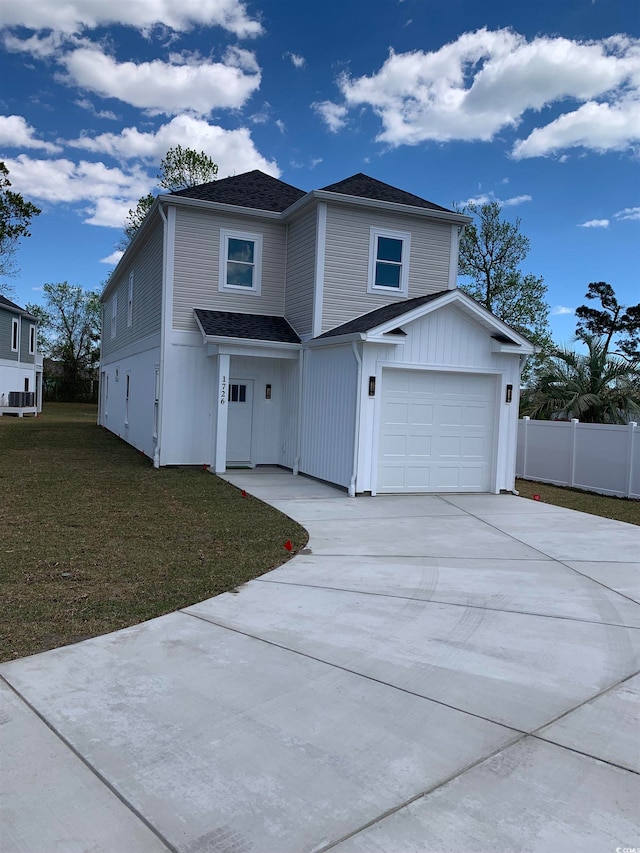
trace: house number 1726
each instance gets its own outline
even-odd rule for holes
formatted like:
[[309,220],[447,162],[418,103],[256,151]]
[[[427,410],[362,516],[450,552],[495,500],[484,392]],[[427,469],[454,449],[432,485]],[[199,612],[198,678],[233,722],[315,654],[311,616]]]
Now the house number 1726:
[[227,385],[226,376],[223,376],[220,386],[220,404],[223,405],[226,403],[227,389]]

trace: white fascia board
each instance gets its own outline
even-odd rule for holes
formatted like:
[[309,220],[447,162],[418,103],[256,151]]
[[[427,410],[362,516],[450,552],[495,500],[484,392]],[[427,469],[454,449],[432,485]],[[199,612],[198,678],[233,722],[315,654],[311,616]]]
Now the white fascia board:
[[[406,341],[406,336],[402,335],[392,335],[388,333],[381,334],[367,333],[365,339],[367,343],[372,343],[390,345],[403,346]],[[396,323],[394,328],[397,328],[398,324]]]
[[221,348],[228,346],[235,346],[252,347],[258,349],[266,348],[287,351],[291,351],[297,353],[301,348],[301,344],[285,342],[223,336],[211,335],[204,335],[204,343],[209,344],[214,344]]
[[[470,224],[474,220],[467,215],[410,205],[336,193],[320,190],[315,190],[307,194],[319,200],[340,204],[346,204],[372,208],[378,210],[415,215],[461,225]],[[287,214],[295,206],[304,202],[307,197],[305,196],[286,210]]]
[[366,340],[366,334],[362,332],[358,332],[341,335],[330,336],[325,338],[313,338],[305,343],[305,348],[313,348],[325,346],[331,346],[340,345],[353,342],[354,341],[358,342]]
[[169,195],[163,195],[158,197],[162,201],[176,206],[185,207],[197,208],[229,214],[235,214],[255,218],[275,220],[283,220],[283,213],[229,204],[186,197]]

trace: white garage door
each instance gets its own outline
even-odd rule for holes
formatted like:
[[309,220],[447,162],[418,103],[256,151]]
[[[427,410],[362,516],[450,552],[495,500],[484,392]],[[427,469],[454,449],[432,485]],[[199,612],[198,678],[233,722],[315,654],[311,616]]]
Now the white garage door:
[[387,369],[383,371],[377,487],[377,492],[412,492],[435,491],[476,492],[489,491],[492,486],[496,382],[495,376],[449,372]]

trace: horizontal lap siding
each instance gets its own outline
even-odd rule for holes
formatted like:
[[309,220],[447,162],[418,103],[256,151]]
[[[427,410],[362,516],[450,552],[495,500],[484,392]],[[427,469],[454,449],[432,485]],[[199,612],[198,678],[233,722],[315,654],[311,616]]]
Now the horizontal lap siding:
[[[197,209],[178,208],[176,218],[173,329],[193,331],[197,329],[193,314],[194,307],[210,310],[232,311],[280,316],[284,313],[284,294],[286,230],[284,225],[271,221],[219,214]],[[219,291],[220,228],[226,228],[263,234],[263,245],[261,295]]]
[[18,360],[18,353],[11,350],[12,320],[20,316],[15,313],[0,309],[0,359],[4,359],[17,362]]
[[290,224],[287,241],[287,268],[285,302],[285,316],[300,337],[309,337],[312,333],[312,321],[316,242],[316,212],[315,208]]
[[[151,335],[159,333],[160,327],[162,288],[163,232],[162,223],[158,220],[148,236],[131,260],[118,274],[116,289],[118,302],[117,309],[116,338],[111,339],[111,308],[114,289],[103,306],[102,347],[103,359]],[[127,327],[129,275],[134,272],[132,325]]]
[[19,347],[20,351],[20,360],[22,363],[33,364],[35,361],[35,355],[29,353],[30,337],[30,327],[35,325],[34,323],[26,318],[22,317],[21,320],[20,339],[20,343]]
[[322,330],[326,331],[397,299],[392,293],[367,294],[370,232],[372,226],[411,233],[408,299],[448,288],[451,233],[451,225],[427,220],[421,217],[373,212],[354,207],[328,205],[327,218]]

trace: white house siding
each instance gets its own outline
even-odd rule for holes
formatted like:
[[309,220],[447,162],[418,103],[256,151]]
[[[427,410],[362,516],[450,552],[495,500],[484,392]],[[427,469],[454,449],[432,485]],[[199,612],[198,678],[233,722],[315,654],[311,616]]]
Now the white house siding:
[[349,486],[353,470],[357,368],[356,361],[350,345],[309,349],[305,354],[303,405],[303,430],[300,465],[301,472],[345,487]]
[[165,380],[162,404],[162,427],[160,449],[160,465],[195,465],[212,464],[214,457],[213,449],[215,440],[213,411],[216,382],[216,359],[205,355],[201,333],[173,332],[169,343],[165,367]]
[[[515,462],[518,410],[519,368],[519,356],[491,352],[491,335],[458,309],[445,307],[402,327],[407,334],[403,344],[397,346],[370,344],[364,345],[361,423],[361,451],[359,457],[357,491],[375,491],[378,450],[378,429],[380,414],[383,371],[385,367],[421,368],[441,371],[452,370],[474,373],[485,373],[496,378],[495,445],[494,451],[495,467],[492,490],[513,490],[515,482]],[[376,395],[372,398],[366,394],[369,376],[376,376]],[[505,403],[506,384],[512,385],[512,403]]]
[[371,226],[411,233],[411,242],[408,290],[408,298],[448,289],[451,240],[451,224],[429,220],[424,217],[373,212],[354,206],[328,204],[327,216],[322,331],[326,331],[394,300],[393,294],[367,294],[370,235]]
[[306,339],[312,336],[312,322],[316,241],[316,229],[317,213],[314,207],[289,224],[287,242],[287,259],[285,301],[285,316],[301,338]]
[[[210,310],[234,311],[282,316],[284,311],[284,290],[286,259],[286,225],[257,217],[242,217],[226,214],[222,215],[204,210],[178,207],[176,213],[173,324],[173,329],[190,331],[197,329],[193,314],[194,307]],[[220,228],[232,229],[263,234],[261,294],[228,292],[219,292]]]
[[[155,390],[155,368],[159,365],[160,349],[157,345],[141,351],[131,352],[132,348],[124,351],[124,355],[101,365],[101,386],[99,423],[149,457],[153,457],[155,446],[153,431],[154,398]],[[127,375],[130,375],[128,422],[126,416],[126,399]]]
[[[163,230],[162,221],[158,218],[147,237],[131,259],[118,270],[114,288],[103,305],[102,342],[102,359],[108,359],[122,349],[135,345],[139,341],[159,332],[160,326],[162,286]],[[117,290],[117,301],[116,338],[111,338],[111,308],[113,295]],[[133,291],[132,324],[128,327],[128,297],[129,279],[133,272]]]

